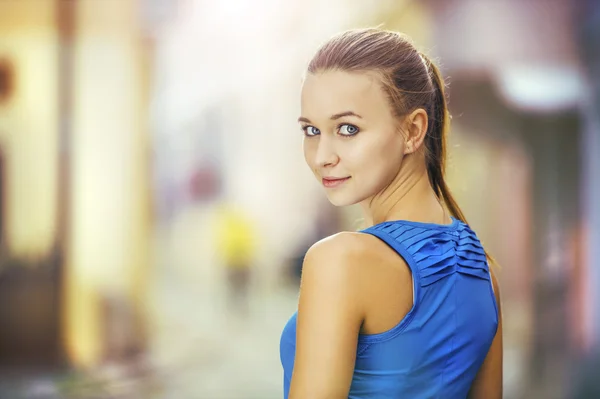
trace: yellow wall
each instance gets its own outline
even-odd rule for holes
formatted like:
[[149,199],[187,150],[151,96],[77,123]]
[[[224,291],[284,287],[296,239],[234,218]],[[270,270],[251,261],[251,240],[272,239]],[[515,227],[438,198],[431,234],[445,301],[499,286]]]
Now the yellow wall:
[[77,35],[74,56],[74,109],[72,175],[72,205],[71,246],[68,256],[68,278],[67,340],[69,353],[76,364],[90,366],[98,362],[103,352],[101,331],[103,327],[100,311],[100,298],[108,296],[115,296],[135,306],[140,304],[143,299],[148,263],[148,200],[149,202],[146,121],[144,49],[139,44],[134,1],[114,0],[84,0],[79,2],[77,14]]
[[[144,298],[148,269],[149,197],[146,122],[146,54],[138,34],[135,0],[79,0],[77,6],[73,74],[73,107],[71,161],[70,245],[65,266],[64,307],[65,342],[68,355],[76,366],[93,366],[101,360],[104,348],[102,330],[106,327],[101,312],[101,297],[112,296],[124,301],[139,311]],[[0,141],[6,154],[7,170],[7,238],[11,255],[28,259],[47,257],[56,237],[58,179],[58,37],[55,10],[57,2],[52,0],[0,1],[0,58],[10,58],[16,73],[15,92],[10,103],[0,105]]]
[[6,206],[6,236],[11,255],[22,258],[39,258],[47,255],[54,241],[56,224],[57,190],[57,137],[58,131],[57,98],[58,51],[53,2],[36,0],[0,1],[0,58],[7,58],[12,62],[15,72],[14,94],[10,103],[0,106],[0,141],[6,156],[7,201]]

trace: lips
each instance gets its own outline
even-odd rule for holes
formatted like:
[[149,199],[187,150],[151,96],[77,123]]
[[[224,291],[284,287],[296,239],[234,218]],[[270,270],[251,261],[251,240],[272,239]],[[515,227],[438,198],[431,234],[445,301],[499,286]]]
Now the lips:
[[332,177],[325,177],[323,178],[322,179],[322,184],[327,188],[334,188],[339,186],[343,184],[351,178],[349,177],[340,178]]

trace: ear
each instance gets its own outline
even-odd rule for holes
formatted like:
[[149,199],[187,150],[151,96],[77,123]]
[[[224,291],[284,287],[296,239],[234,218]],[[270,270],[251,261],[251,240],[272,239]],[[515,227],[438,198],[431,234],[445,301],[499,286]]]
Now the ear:
[[428,127],[428,119],[426,111],[419,107],[406,117],[405,122],[406,141],[405,145],[404,154],[411,154],[418,150],[422,145],[426,135]]

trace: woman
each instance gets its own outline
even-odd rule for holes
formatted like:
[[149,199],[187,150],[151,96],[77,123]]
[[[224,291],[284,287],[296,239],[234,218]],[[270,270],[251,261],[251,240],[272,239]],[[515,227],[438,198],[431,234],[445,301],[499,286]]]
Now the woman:
[[304,263],[298,310],[284,328],[280,348],[284,374],[284,397],[291,399],[382,398],[440,399],[467,398],[498,399],[502,397],[502,335],[499,294],[496,281],[488,267],[487,256],[474,232],[469,228],[444,179],[444,167],[448,116],[442,78],[436,66],[401,34],[375,29],[347,31],[334,37],[320,48],[310,63],[302,89],[300,122],[305,135],[304,150],[306,162],[324,188],[328,199],[336,206],[359,204],[370,227],[360,232],[343,232],[318,242],[308,251]]

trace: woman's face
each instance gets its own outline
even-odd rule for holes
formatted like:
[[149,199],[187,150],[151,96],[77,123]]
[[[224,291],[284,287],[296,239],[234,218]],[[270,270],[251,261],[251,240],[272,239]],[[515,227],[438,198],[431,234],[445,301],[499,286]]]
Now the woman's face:
[[405,141],[399,130],[398,119],[392,112],[389,102],[376,75],[368,73],[352,73],[340,71],[327,71],[308,75],[304,83],[301,96],[301,115],[299,121],[305,134],[304,143],[305,160],[317,179],[322,184],[331,203],[337,206],[351,205],[368,200],[386,188],[393,180],[399,172],[403,157]]

